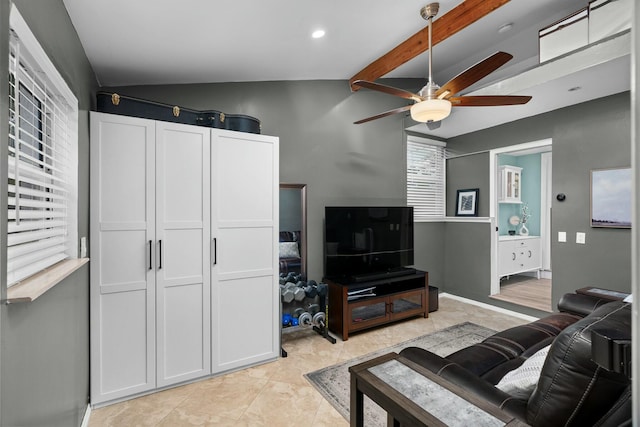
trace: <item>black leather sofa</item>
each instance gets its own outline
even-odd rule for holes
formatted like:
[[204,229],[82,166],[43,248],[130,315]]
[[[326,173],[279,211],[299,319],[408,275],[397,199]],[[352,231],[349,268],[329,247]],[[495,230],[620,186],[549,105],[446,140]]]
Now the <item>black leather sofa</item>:
[[[631,386],[630,375],[605,369],[592,360],[592,331],[614,331],[617,338],[631,339],[631,304],[620,301],[609,301],[581,294],[566,294],[558,304],[559,312],[533,322],[499,332],[479,343],[456,352],[444,358],[417,347],[406,348],[400,354],[439,375],[503,409],[520,420],[534,427],[567,426],[608,426],[631,425]],[[529,392],[507,392],[499,388],[501,379],[509,372],[522,366],[532,356],[546,352]]]

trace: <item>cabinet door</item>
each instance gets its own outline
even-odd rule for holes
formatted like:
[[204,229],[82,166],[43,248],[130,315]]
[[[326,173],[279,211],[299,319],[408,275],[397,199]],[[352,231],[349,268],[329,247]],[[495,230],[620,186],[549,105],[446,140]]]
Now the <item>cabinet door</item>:
[[413,316],[424,313],[425,309],[428,310],[426,298],[426,292],[423,288],[419,290],[408,291],[400,294],[393,295],[389,297],[390,308],[389,308],[391,319],[392,320],[400,319]]
[[508,199],[512,199],[515,197],[514,192],[514,173],[513,171],[509,169],[505,169],[506,177],[506,198]]
[[91,261],[91,402],[96,404],[155,388],[155,306],[154,263],[149,242],[155,241],[154,196],[155,146],[155,126],[153,121],[91,112],[91,237],[90,241]]
[[210,131],[206,128],[163,122],[156,122],[156,158],[157,168],[156,174],[157,266],[156,270],[157,302],[157,383],[159,387],[203,376],[210,373],[210,270],[209,263],[210,251],[209,236],[210,218],[209,214],[210,192],[209,160],[210,156]]
[[354,331],[371,327],[377,325],[386,323],[389,321],[390,317],[387,306],[389,301],[387,297],[378,297],[380,298],[365,299],[355,302],[349,303],[347,306],[348,313],[347,320],[349,331]]
[[541,269],[541,262],[540,239],[528,239],[526,246],[523,246],[520,256],[521,257],[520,261],[523,269],[528,270],[532,270]]
[[500,276],[503,276],[511,274],[516,270],[516,249],[513,241],[500,241],[498,245],[498,271]]
[[211,174],[212,190],[211,210],[213,248],[212,287],[212,352],[213,370],[218,372],[276,358],[279,353],[279,297],[278,274],[278,195],[279,181],[278,158],[278,139],[274,137],[227,131],[212,130]]

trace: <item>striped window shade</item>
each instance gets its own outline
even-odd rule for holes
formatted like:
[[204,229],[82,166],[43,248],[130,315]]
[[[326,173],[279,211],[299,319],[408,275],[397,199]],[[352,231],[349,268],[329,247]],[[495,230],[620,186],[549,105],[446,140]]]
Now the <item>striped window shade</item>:
[[9,64],[9,100],[8,179],[7,284],[10,286],[69,257],[76,258],[77,217],[77,100],[70,103],[54,82],[62,79],[59,75],[52,78],[37,61],[38,53],[34,54],[22,41],[22,36],[12,25]]
[[416,137],[409,135],[407,139],[407,204],[414,207],[414,220],[441,218],[445,216],[445,174],[446,144],[439,141]]

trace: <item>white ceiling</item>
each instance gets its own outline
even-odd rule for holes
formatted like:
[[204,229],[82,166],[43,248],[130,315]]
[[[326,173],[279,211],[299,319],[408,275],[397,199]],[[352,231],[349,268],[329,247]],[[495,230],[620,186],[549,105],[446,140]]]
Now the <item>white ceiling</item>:
[[[384,1],[380,0],[235,0],[226,2],[206,0],[63,0],[99,82],[103,86],[293,80],[347,80],[370,63],[427,25],[418,12],[429,0]],[[433,48],[434,81],[441,84],[499,49],[515,55],[512,61],[475,86],[479,87],[515,75],[538,64],[538,30],[588,5],[588,0],[513,0]],[[423,54],[385,76],[423,78],[427,76],[427,57]],[[444,124],[439,136],[465,133],[454,131],[455,113]],[[441,0],[439,18],[462,0]],[[311,39],[311,33],[320,27],[327,32],[323,39]],[[514,25],[510,31],[499,33],[497,28],[507,23]],[[482,107],[463,110],[498,110],[512,107]]]

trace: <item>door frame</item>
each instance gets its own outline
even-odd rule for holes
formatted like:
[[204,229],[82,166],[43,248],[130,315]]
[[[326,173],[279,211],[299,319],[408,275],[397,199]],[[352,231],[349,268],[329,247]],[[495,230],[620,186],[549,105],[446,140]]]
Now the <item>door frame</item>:
[[552,147],[552,139],[549,138],[540,140],[489,150],[489,169],[490,209],[489,216],[492,220],[494,227],[491,240],[491,280],[490,295],[495,295],[500,293],[500,283],[498,275],[498,231],[497,227],[498,201],[497,195],[498,175],[498,166],[497,155],[531,150],[532,153],[542,151],[546,148]]

